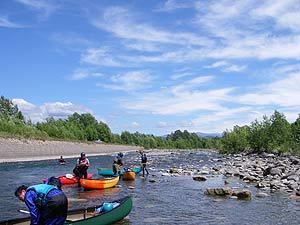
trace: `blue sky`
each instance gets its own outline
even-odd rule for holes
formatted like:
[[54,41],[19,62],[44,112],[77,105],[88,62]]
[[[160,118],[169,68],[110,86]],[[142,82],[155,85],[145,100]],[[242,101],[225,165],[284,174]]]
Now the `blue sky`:
[[90,113],[110,127],[113,133],[120,133],[124,131],[158,135],[164,135],[179,129],[191,132],[221,132],[234,126],[249,124],[256,119],[261,120],[263,115],[269,116],[276,110],[284,114],[290,122],[294,122],[300,112],[300,0],[248,0],[238,1],[216,0],[184,1],[168,0],[134,1],[48,0],[1,0],[0,5],[0,72],[1,76],[0,95],[13,100],[26,117],[34,122],[42,121],[49,116],[64,118],[73,113]]

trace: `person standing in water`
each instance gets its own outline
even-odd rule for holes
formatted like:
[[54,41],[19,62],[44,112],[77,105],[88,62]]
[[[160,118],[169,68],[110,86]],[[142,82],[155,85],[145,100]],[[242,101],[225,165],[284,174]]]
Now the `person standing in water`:
[[78,179],[82,178],[83,176],[86,180],[87,176],[87,171],[90,165],[90,163],[84,152],[82,152],[80,156],[81,157],[77,159],[77,162],[75,168],[74,167],[73,172]]
[[140,151],[141,157],[141,164],[143,172],[143,178],[145,174],[145,170],[148,176],[149,173],[146,167],[147,165],[147,157],[145,153],[141,152]]

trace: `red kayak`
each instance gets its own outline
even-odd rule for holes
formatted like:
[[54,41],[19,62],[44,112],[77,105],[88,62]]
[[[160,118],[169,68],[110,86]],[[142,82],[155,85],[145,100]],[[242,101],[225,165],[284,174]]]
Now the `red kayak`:
[[[78,178],[71,174],[65,174],[67,175],[58,176],[58,177],[60,180],[63,186],[64,185],[73,184],[78,183]],[[88,179],[92,178],[93,174],[88,174]],[[44,184],[47,180],[47,178],[44,178],[43,181]]]

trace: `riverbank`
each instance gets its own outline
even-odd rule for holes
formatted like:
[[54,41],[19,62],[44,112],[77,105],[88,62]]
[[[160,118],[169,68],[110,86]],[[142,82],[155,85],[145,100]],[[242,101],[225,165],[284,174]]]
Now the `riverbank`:
[[38,140],[19,138],[21,139],[13,138],[0,138],[0,155],[1,153],[0,163],[9,162],[34,161],[38,160],[57,159],[62,155],[65,158],[71,158],[78,157],[81,152],[85,152],[89,156],[101,155],[112,154],[119,152],[123,152],[138,151],[144,148],[137,146],[118,145],[98,143],[85,143],[62,141],[58,141]]

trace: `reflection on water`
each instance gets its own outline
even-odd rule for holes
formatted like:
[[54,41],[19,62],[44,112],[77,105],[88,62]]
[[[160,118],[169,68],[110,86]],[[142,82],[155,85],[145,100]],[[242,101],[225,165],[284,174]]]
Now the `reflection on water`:
[[[101,190],[91,190],[87,191],[74,185],[63,186],[63,190],[69,198],[70,208],[95,205],[128,195],[133,196],[133,209],[129,216],[117,224],[122,225],[137,224],[231,224],[300,224],[300,219],[296,216],[300,210],[299,203],[279,194],[269,194],[269,197],[263,198],[254,197],[258,190],[252,186],[247,186],[253,193],[252,201],[241,201],[234,199],[214,198],[203,195],[206,188],[224,186],[224,177],[211,178],[204,182],[193,181],[190,176],[170,177],[161,175],[160,171],[164,172],[171,167],[196,169],[200,169],[204,166],[210,167],[219,156],[214,153],[202,151],[178,152],[173,153],[148,155],[150,162],[149,168],[150,175],[144,179],[138,175],[134,181],[118,181],[121,187]],[[2,190],[0,194],[0,211],[1,209],[0,220],[16,217],[23,217],[16,209],[26,209],[25,204],[17,200],[14,196],[15,188],[21,184],[32,185],[40,182],[43,178],[72,172],[76,159],[67,159],[67,164],[63,166],[58,165],[56,160],[33,162],[0,164]],[[94,178],[98,178],[97,167],[111,167],[114,156],[97,156],[89,157],[91,164],[90,172],[95,174]],[[140,156],[135,153],[129,153],[124,156],[125,165],[138,165]],[[234,188],[245,188],[245,184],[232,177],[228,186]]]

